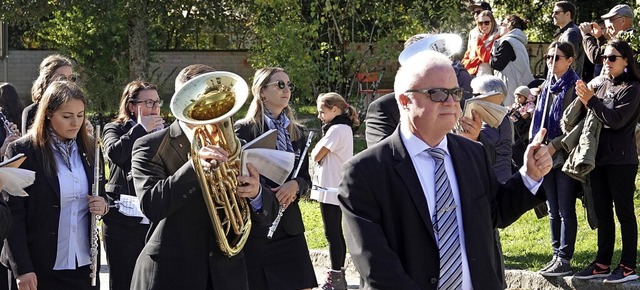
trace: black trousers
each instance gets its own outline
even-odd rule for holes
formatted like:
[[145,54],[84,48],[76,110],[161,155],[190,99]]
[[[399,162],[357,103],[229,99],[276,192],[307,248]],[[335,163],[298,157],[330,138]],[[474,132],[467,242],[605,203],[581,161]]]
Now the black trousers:
[[339,206],[325,203],[320,203],[320,209],[323,220],[325,236],[328,242],[332,270],[340,270],[344,266],[346,255],[346,244],[343,232],[342,223],[342,214]]
[[107,223],[106,220],[102,227],[107,261],[110,273],[109,284],[111,290],[130,290],[132,277],[136,261],[145,244],[145,237],[150,225],[138,224],[132,225],[126,225],[116,222]]
[[615,236],[614,205],[615,207],[615,213],[621,226],[622,250],[620,263],[631,268],[636,268],[638,230],[637,223],[634,211],[634,204],[635,178],[637,171],[638,165],[614,165],[598,166],[591,172],[590,176],[594,200],[594,207],[598,221],[598,248],[596,262],[607,265],[611,265],[615,244]]

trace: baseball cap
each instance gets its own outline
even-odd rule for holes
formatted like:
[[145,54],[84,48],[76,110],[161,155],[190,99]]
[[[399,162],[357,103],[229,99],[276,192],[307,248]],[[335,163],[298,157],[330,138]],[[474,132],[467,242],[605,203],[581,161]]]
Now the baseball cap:
[[470,11],[472,11],[477,8],[481,8],[483,10],[487,10],[491,11],[491,7],[489,3],[482,1],[476,1],[476,2],[468,6],[467,7],[466,9]]
[[619,5],[614,6],[608,13],[601,16],[602,19],[609,19],[615,16],[622,16],[630,18],[634,18],[633,10],[627,5],[623,4],[619,4]]

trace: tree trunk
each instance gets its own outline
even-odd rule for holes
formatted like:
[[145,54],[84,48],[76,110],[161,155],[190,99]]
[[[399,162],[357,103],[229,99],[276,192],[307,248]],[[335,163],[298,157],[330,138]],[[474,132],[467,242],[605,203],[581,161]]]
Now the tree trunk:
[[128,21],[129,47],[129,62],[130,80],[140,79],[144,80],[148,80],[149,74],[149,59],[148,36],[147,32],[148,30],[148,19],[143,16],[147,13],[140,13],[134,17],[130,17]]

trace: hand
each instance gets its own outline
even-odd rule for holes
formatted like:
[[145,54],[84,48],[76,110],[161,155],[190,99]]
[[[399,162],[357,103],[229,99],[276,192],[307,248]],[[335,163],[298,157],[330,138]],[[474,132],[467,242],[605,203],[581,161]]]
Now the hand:
[[143,127],[147,132],[151,132],[157,129],[162,129],[163,127],[164,121],[160,115],[150,115],[144,116],[141,112],[141,107],[139,104],[137,107],[138,113],[137,117],[138,115],[137,123],[141,124]]
[[108,209],[108,205],[105,198],[100,196],[87,195],[88,202],[89,206],[89,210],[91,214],[99,215],[103,215],[107,213]]
[[548,146],[541,144],[547,131],[543,127],[536,135],[533,140],[528,146],[525,152],[524,161],[525,166],[526,164],[526,173],[529,177],[537,182],[541,180],[543,176],[547,174],[551,170],[552,166],[552,159],[549,153]]
[[85,125],[87,133],[89,136],[93,136],[94,134],[94,128],[90,121],[87,119],[85,119],[85,121],[86,125]]
[[557,151],[553,145],[552,144],[548,144],[550,145],[547,145],[547,148],[550,155],[551,156],[553,157]]
[[590,99],[594,96],[594,92],[592,88],[591,88],[581,80],[578,80],[575,85],[576,93],[578,96],[581,102],[586,106],[586,105]]
[[259,192],[260,186],[259,174],[257,170],[251,163],[247,163],[247,168],[250,176],[244,176],[240,175],[237,177],[238,185],[236,192],[237,196],[243,197],[252,198],[250,199],[256,198]]
[[463,130],[458,134],[460,135],[474,141],[478,141],[478,139],[482,126],[482,120],[478,112],[472,109],[473,120],[466,117],[462,117],[459,121],[459,123]]
[[11,135],[20,136],[20,131],[15,123],[11,122],[9,122],[11,131],[11,134],[8,135]]
[[603,35],[603,31],[602,30],[598,24],[594,22],[584,22],[579,25],[579,28],[583,36],[587,34],[590,34],[596,38],[598,38],[602,36]]
[[21,290],[36,290],[37,288],[37,277],[35,273],[34,272],[30,272],[19,276],[16,279],[18,285],[18,289]]
[[228,159],[228,154],[225,150],[220,147],[216,145],[208,145],[201,148],[198,153],[202,166],[205,171],[211,170],[216,168],[219,162],[226,162]]
[[7,148],[10,143],[20,138],[19,134],[14,134],[6,137],[1,147],[0,148],[0,156],[4,156]]
[[293,202],[297,197],[296,193],[297,193],[299,186],[296,180],[291,180],[286,182],[282,185],[278,187],[270,189],[274,192],[276,192],[276,197],[281,205],[286,208],[289,204]]

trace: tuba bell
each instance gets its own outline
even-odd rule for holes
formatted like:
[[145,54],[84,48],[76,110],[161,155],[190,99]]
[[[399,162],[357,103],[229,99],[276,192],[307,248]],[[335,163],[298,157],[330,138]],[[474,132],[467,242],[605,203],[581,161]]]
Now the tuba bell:
[[[203,196],[217,240],[219,247],[224,254],[230,257],[239,253],[242,249],[248,238],[251,227],[250,209],[246,199],[236,196],[237,176],[240,172],[240,154],[241,148],[239,140],[234,133],[231,118],[243,105],[247,99],[249,90],[247,84],[242,77],[230,72],[218,71],[200,75],[187,82],[172,97],[170,107],[173,114],[177,119],[186,123],[195,125],[193,141],[191,147],[191,157],[201,188]],[[198,153],[201,148],[208,145],[218,145],[229,153],[228,161],[221,163],[214,169],[206,170],[202,166]]]

